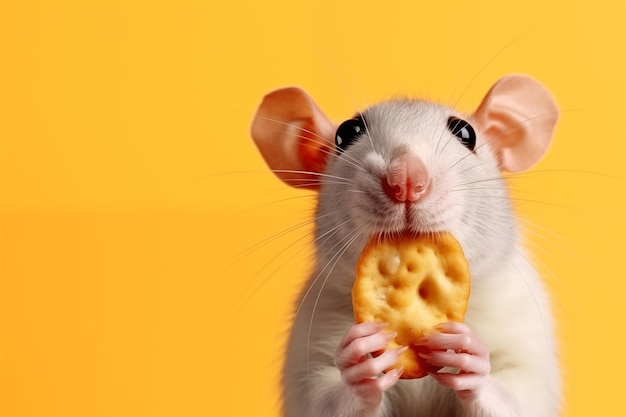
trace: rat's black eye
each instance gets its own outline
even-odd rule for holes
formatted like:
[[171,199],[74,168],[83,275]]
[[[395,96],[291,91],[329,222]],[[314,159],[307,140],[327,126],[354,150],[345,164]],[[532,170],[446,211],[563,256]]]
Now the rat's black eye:
[[472,126],[467,122],[459,118],[453,116],[448,119],[447,127],[454,135],[458,137],[461,143],[467,147],[470,151],[474,151],[476,143],[476,134]]
[[335,139],[337,150],[342,153],[345,149],[356,141],[366,130],[365,121],[362,116],[356,118],[347,120],[340,124],[337,129]]

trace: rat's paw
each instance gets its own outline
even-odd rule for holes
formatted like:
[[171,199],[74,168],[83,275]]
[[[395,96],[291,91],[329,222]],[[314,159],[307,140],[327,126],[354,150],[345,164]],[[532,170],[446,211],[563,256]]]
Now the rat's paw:
[[382,350],[395,335],[383,331],[387,324],[379,323],[361,323],[351,327],[338,347],[335,357],[335,364],[341,373],[342,379],[344,383],[358,399],[363,406],[370,407],[378,406],[382,400],[383,393],[397,382],[402,373],[402,369],[395,369],[385,374],[381,373],[395,364],[399,356],[406,348],[395,349],[387,351],[377,357],[370,357],[371,353]]
[[420,354],[428,364],[437,367],[448,367],[458,369],[458,373],[449,373],[444,371],[430,373],[439,383],[456,391],[460,398],[470,398],[476,395],[490,372],[491,368],[488,348],[478,339],[467,325],[460,323],[450,322],[436,326],[437,332],[429,334],[418,341],[418,344],[426,347],[428,351]]

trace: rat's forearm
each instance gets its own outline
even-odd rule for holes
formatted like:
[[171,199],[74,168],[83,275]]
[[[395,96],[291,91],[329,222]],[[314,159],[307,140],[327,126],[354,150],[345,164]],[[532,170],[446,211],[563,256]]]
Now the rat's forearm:
[[462,417],[527,417],[522,415],[520,405],[517,400],[501,383],[491,376],[488,376],[479,389],[474,391],[458,392],[457,394],[463,410]]

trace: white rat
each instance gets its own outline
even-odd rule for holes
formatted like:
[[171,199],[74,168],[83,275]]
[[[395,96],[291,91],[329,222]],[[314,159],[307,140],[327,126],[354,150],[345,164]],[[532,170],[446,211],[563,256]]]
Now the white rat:
[[[549,146],[559,111],[551,95],[537,81],[522,75],[510,75],[496,82],[473,115],[467,117],[450,108],[427,101],[399,100],[376,104],[338,126],[328,119],[304,91],[294,88],[279,89],[265,97],[252,124],[252,136],[271,169],[291,186],[319,189],[315,231],[316,268],[301,293],[288,343],[283,378],[284,415],[290,417],[408,416],[555,417],[560,409],[561,389],[552,318],[546,292],[522,245],[502,171],[517,172],[528,168],[540,159]],[[382,372],[397,361],[400,348],[375,357],[370,354],[385,347],[390,339],[384,323],[354,324],[351,295],[357,259],[368,239],[380,234],[408,233],[430,233],[447,230],[459,240],[470,265],[471,294],[465,323],[442,323],[418,341],[426,352],[423,356],[433,370],[428,376],[414,380],[399,379],[399,371]]]

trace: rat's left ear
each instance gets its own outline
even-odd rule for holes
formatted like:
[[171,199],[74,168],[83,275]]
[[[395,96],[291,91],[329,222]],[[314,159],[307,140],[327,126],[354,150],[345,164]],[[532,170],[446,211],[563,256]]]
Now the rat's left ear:
[[539,161],[549,147],[559,114],[558,108],[550,93],[540,84],[531,78],[520,75],[513,75],[502,78],[494,85],[485,97],[473,116],[473,120],[482,137],[496,153],[501,169],[513,172],[523,171]]
[[318,189],[321,184],[320,175],[325,168],[328,156],[334,153],[334,141],[336,129],[336,125],[327,118],[308,94],[299,88],[290,87],[274,91],[265,96],[257,111],[251,126],[251,135],[270,169],[282,180],[289,185],[298,188]]

